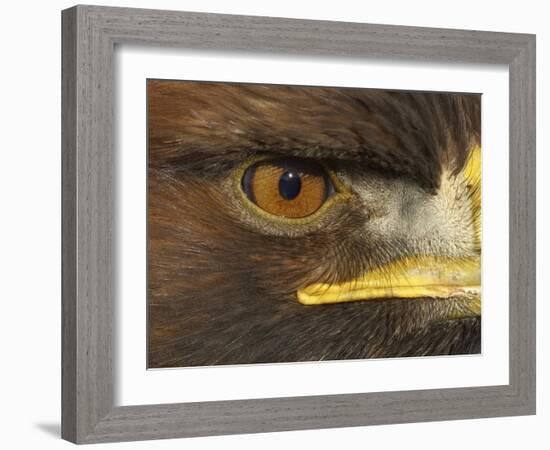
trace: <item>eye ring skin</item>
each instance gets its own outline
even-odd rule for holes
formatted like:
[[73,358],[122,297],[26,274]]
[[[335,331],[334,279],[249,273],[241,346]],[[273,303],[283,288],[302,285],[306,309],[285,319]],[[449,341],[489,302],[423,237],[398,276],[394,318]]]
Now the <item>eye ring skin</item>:
[[332,185],[334,191],[315,212],[307,216],[298,218],[290,218],[269,213],[252,202],[242,188],[242,179],[247,169],[259,162],[274,161],[288,157],[274,155],[256,155],[247,159],[240,165],[236,169],[233,174],[233,189],[237,197],[240,201],[250,213],[263,219],[272,222],[284,225],[293,226],[299,226],[308,225],[319,220],[336,204],[350,199],[352,194],[348,187],[339,179],[325,162],[315,160],[315,163],[320,165],[325,171]]

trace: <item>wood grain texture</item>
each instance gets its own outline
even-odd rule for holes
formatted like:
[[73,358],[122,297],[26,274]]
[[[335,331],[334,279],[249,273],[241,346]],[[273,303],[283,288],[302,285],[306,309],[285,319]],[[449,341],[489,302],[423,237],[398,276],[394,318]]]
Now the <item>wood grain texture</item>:
[[[63,103],[62,172],[63,236],[62,343],[63,349],[62,434],[65,439],[80,443],[260,432],[528,414],[535,412],[535,37],[531,35],[379,25],[85,6],[78,6],[63,12],[62,81]],[[113,54],[115,44],[150,44],[204,50],[255,52],[302,56],[323,55],[339,58],[379,58],[424,61],[507,64],[510,71],[510,384],[503,386],[232,401],[113,407],[113,328],[115,268],[113,251],[114,205],[113,163],[115,159],[113,120]]]
[[76,358],[77,354],[76,313],[77,304],[76,285],[76,181],[76,41],[76,10],[72,9],[63,14],[62,21],[62,33],[63,37],[62,48],[62,152],[62,368],[62,436],[72,441],[76,440]]
[[509,231],[510,235],[510,277],[509,281],[510,309],[510,384],[518,390],[517,394],[527,408],[535,410],[536,378],[536,316],[535,312],[536,300],[536,153],[536,120],[535,39],[533,38],[519,53],[509,65],[510,79],[510,181],[509,189],[510,203]]

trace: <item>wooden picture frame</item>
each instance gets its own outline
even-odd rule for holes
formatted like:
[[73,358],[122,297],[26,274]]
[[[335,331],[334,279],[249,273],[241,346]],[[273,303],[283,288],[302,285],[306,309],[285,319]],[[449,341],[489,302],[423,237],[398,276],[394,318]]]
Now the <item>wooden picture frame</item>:
[[[247,433],[535,414],[535,35],[271,18],[89,6],[76,6],[62,12],[62,208],[62,438],[77,443],[87,443]],[[115,45],[128,43],[197,49],[231,50],[360,58],[366,57],[481,64],[505,64],[509,67],[510,107],[510,175],[509,384],[497,386],[241,400],[114,407],[112,350],[114,301],[113,222],[114,213],[113,56]]]

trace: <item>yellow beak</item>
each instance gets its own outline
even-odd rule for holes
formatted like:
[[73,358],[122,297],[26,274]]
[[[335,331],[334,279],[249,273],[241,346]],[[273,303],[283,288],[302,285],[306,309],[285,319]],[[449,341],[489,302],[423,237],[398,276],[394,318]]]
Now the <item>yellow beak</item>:
[[[356,279],[337,284],[313,284],[298,290],[297,295],[299,302],[305,305],[314,305],[386,298],[412,299],[419,298],[447,298],[459,296],[468,299],[471,312],[480,314],[480,287],[481,283],[480,264],[480,256],[457,258],[442,256],[412,256],[397,260],[368,272]],[[470,198],[474,220],[476,243],[479,247],[481,196],[480,192],[481,168],[481,156],[479,147],[475,147],[471,152],[467,163],[461,174],[471,192]]]
[[297,297],[301,304],[309,305],[389,298],[411,299],[424,297],[447,298],[459,295],[470,296],[479,296],[480,290],[480,262],[479,257],[462,258],[458,259],[429,256],[420,258],[413,257],[399,260],[383,266],[369,272],[357,279],[339,284],[314,284],[298,290]]

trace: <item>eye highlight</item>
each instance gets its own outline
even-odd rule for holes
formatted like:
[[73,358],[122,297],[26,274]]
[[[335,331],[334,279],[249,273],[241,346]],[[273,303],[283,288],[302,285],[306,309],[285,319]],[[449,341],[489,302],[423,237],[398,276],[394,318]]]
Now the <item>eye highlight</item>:
[[242,189],[250,201],[265,211],[276,216],[291,218],[303,218],[315,213],[334,192],[334,188],[326,171],[321,165],[311,161],[297,158],[280,158],[260,161],[252,165],[245,170],[241,183]]

